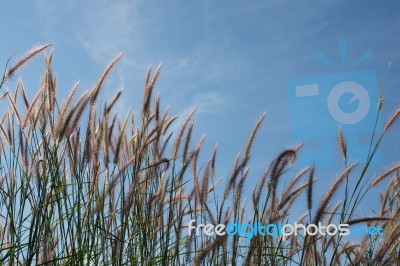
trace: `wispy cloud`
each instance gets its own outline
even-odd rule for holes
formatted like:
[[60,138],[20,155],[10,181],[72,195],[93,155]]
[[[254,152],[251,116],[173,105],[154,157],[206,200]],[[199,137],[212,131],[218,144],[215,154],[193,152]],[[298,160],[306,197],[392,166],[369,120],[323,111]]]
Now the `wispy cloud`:
[[133,39],[133,30],[135,26],[135,9],[129,1],[116,2],[101,1],[89,9],[83,10],[83,24],[77,31],[76,35],[77,39],[91,56],[94,61],[103,63],[104,57],[109,58],[119,52],[135,46],[135,42]]

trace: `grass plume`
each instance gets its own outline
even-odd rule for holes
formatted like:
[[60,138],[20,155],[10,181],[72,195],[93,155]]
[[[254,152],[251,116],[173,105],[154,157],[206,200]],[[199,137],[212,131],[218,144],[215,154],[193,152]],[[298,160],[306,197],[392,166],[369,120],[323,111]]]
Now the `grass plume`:
[[[219,176],[216,145],[206,161],[202,161],[205,137],[195,140],[195,110],[189,113],[179,127],[174,126],[178,120],[176,116],[171,116],[158,96],[152,97],[161,71],[159,66],[153,74],[150,67],[145,78],[141,110],[130,110],[122,117],[115,112],[116,104],[125,97],[122,89],[108,101],[100,101],[100,91],[123,54],[119,54],[105,69],[93,87],[78,96],[78,81],[74,84],[65,100],[58,99],[56,77],[52,69],[53,52],[45,56],[43,77],[33,99],[28,98],[22,80],[18,81],[15,90],[7,89],[1,99],[8,107],[0,119],[0,265],[274,265],[376,265],[381,262],[390,265],[398,264],[400,248],[398,221],[400,201],[399,163],[374,179],[368,189],[386,181],[387,176],[394,176],[382,194],[379,214],[354,216],[365,192],[359,184],[367,174],[369,163],[357,174],[356,163],[347,165],[347,146],[344,132],[339,128],[338,143],[346,166],[330,186],[316,208],[315,215],[311,215],[316,199],[318,165],[304,166],[297,171],[296,158],[301,155],[302,144],[282,151],[267,164],[258,180],[251,168],[252,152],[256,137],[266,117],[264,112],[255,122],[242,152],[238,153],[227,176]],[[188,233],[188,220],[197,225],[209,223],[218,224],[236,223],[254,225],[258,223],[285,223],[292,220],[304,223],[308,215],[313,223],[346,221],[350,224],[371,223],[381,226],[386,231],[383,240],[374,235],[353,244],[335,236],[320,237],[295,235],[284,237],[257,234],[249,238],[250,228],[233,236],[209,236],[202,234]],[[44,45],[35,48],[13,65],[3,78],[0,88],[26,63],[50,46]],[[389,120],[375,145],[371,145],[369,159],[373,157],[384,134],[389,131],[399,115],[398,109]],[[341,184],[350,177],[355,178],[357,183],[352,192],[346,184],[345,193],[341,189]],[[305,205],[309,212],[294,218],[295,208]],[[333,196],[343,192],[344,201],[333,204]]]

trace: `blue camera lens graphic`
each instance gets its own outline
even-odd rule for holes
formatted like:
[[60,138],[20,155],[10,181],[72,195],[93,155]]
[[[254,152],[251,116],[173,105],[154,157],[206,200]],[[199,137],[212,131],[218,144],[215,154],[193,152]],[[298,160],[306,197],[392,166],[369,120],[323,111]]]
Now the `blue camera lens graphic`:
[[[327,105],[329,112],[334,119],[338,122],[344,124],[355,124],[363,120],[368,113],[370,108],[370,101],[369,94],[363,86],[358,83],[350,81],[346,81],[338,84],[330,91],[327,101]],[[353,94],[350,103],[358,100],[358,108],[352,112],[347,112],[343,110],[339,103],[340,98],[345,94],[349,94]]]

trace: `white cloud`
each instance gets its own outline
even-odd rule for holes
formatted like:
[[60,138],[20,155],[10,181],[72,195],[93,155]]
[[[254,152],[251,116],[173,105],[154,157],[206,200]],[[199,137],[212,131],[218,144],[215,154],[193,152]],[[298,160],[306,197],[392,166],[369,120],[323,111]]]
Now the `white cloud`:
[[102,1],[100,4],[94,5],[89,9],[83,11],[83,23],[76,33],[76,37],[90,55],[94,61],[104,64],[104,57],[109,58],[129,47],[135,46],[135,42],[132,42],[133,38],[133,29],[135,26],[134,20],[135,16],[135,9],[131,3],[125,1],[123,2],[114,2]]

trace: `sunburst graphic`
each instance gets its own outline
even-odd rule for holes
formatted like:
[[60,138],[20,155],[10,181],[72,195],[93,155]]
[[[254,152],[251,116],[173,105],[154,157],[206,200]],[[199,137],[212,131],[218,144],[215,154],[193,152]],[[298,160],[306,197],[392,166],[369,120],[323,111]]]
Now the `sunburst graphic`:
[[[342,67],[345,66],[346,62],[347,53],[348,41],[344,39],[343,39],[338,42],[340,52],[341,62]],[[320,52],[319,51],[316,55],[316,59],[323,64],[330,67],[334,69],[338,68],[337,67],[324,53]],[[359,65],[368,59],[372,57],[372,52],[369,48],[351,65],[352,68]]]

